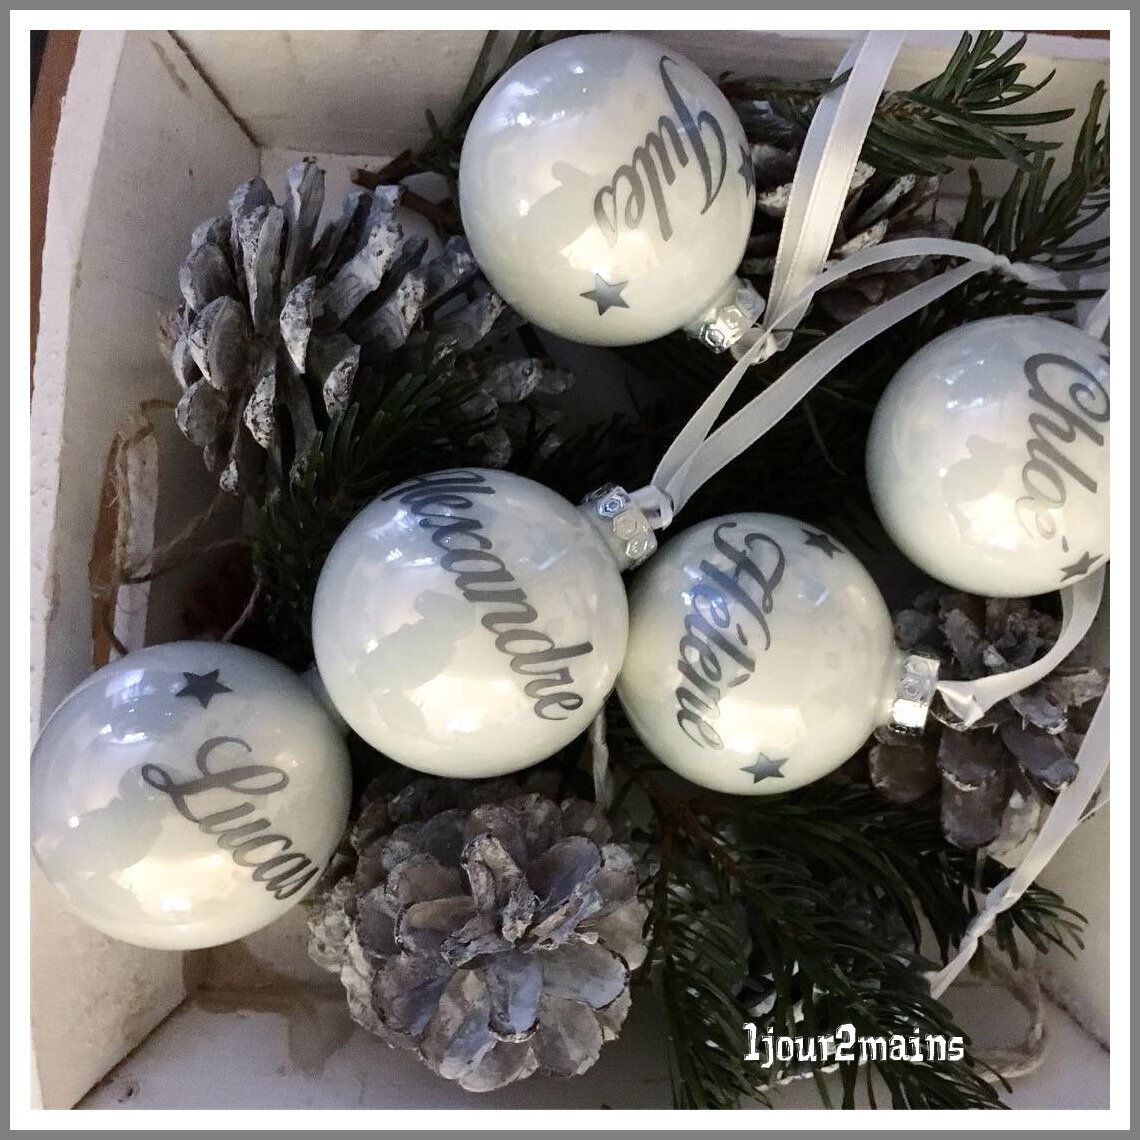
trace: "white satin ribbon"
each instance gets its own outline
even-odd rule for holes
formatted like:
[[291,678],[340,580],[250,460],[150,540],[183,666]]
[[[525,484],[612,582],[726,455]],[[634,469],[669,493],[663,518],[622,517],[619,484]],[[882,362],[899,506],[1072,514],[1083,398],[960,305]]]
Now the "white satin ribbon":
[[1106,571],[1103,567],[1077,584],[1062,589],[1063,620],[1059,637],[1049,652],[1026,667],[970,681],[947,681],[938,683],[937,689],[951,712],[962,721],[962,727],[968,727],[979,721],[992,706],[1040,680],[1058,666],[1076,648],[1090,628],[1099,609],[1104,587]]
[[823,95],[814,113],[797,162],[774,265],[767,308],[785,314],[774,342],[782,349],[807,310],[808,302],[789,308],[786,302],[800,294],[825,264],[835,236],[865,137],[893,64],[904,38],[902,32],[866,32],[848,51],[834,73],[834,79],[849,70],[847,81]]
[[956,956],[941,970],[929,975],[931,995],[938,999],[972,959],[982,938],[993,926],[998,916],[1013,906],[1033,883],[1068,837],[1088,815],[1086,808],[1101,782],[1109,764],[1109,695],[1106,689],[1077,756],[1078,775],[1058,796],[1043,826],[1016,870],[989,891],[981,908],[968,925]]
[[1098,339],[1102,339],[1109,325],[1110,315],[1110,295],[1107,289],[1086,316],[1083,326],[1085,331]]
[[[650,483],[632,496],[656,529],[668,527],[674,515],[702,485],[776,424],[843,360],[879,334],[980,272],[996,270],[1028,283],[1063,286],[1059,277],[1048,269],[1016,263],[979,245],[949,239],[913,238],[882,243],[831,264],[780,310],[769,308],[756,340],[686,423],[661,460]],[[816,292],[874,265],[902,258],[944,256],[965,259],[966,263],[926,281],[875,307],[816,346],[717,430],[711,430],[739,382],[751,366],[775,352],[775,330],[784,328],[792,315],[805,309]]]
[[745,335],[732,351],[739,361],[706,400],[671,445],[655,473],[652,484],[632,496],[657,527],[668,526],[674,509],[662,492],[675,473],[708,434],[747,368],[766,359],[784,347],[805,313],[817,287],[811,285],[824,266],[840,220],[860,151],[903,37],[899,32],[866,32],[851,46],[836,70],[835,77],[851,70],[845,82],[823,95],[807,131],[794,176],[775,261],[765,320]]

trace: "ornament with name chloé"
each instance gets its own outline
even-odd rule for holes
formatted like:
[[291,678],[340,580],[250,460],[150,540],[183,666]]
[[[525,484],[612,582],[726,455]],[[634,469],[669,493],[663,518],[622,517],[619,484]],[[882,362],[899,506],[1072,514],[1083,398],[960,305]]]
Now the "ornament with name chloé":
[[936,662],[904,655],[894,642],[891,616],[872,578],[850,552],[826,532],[777,514],[741,513],[708,520],[672,538],[636,577],[631,591],[629,647],[616,691],[637,734],[658,759],[696,785],[729,794],[762,795],[786,792],[821,778],[851,757],[878,725],[920,729],[935,686]]
[[318,670],[332,703],[356,733],[381,752],[408,767],[434,775],[474,778],[500,775],[536,764],[579,736],[601,709],[622,664],[627,634],[627,602],[621,572],[657,548],[649,525],[620,489],[609,488],[578,508],[539,483],[498,470],[458,469],[418,476],[381,495],[353,520],[334,545],[321,572],[313,607],[313,642]]
[[1104,565],[1109,554],[1109,350],[1101,341],[1074,327],[1040,316],[1005,316],[973,322],[940,336],[915,354],[892,379],[876,410],[867,444],[867,472],[874,505],[890,537],[913,562],[941,582],[987,597],[1030,596],[1077,584]]
[[78,917],[116,939],[145,947],[183,950],[214,946],[243,937],[278,918],[313,888],[342,836],[348,817],[351,777],[345,741],[318,700],[292,670],[261,654],[224,643],[178,642],[135,651],[96,672],[67,697],[44,725],[31,760],[31,838],[35,859]]
[[460,202],[465,231],[478,263],[494,287],[517,311],[539,326],[576,342],[624,346],[654,339],[683,327],[717,351],[736,341],[762,311],[762,300],[736,275],[751,227],[755,200],[753,159],[740,121],[713,81],[684,57],[656,43],[630,35],[603,33],[564,38],[527,55],[501,77],[478,106],[466,134],[459,167]]

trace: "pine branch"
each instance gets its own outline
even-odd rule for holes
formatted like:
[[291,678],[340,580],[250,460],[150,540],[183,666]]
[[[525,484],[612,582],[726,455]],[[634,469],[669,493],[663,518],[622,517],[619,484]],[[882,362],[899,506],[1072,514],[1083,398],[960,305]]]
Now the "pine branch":
[[[1087,230],[1105,215],[1109,207],[1109,125],[1101,120],[1106,92],[1103,84],[1096,85],[1079,132],[1069,170],[1057,179],[1054,158],[1039,155],[1029,169],[1015,171],[1004,194],[995,199],[986,199],[976,170],[970,170],[971,190],[954,237],[982,245],[1013,260],[1043,265],[1058,272],[1084,273],[1108,264],[1109,236],[1080,240]],[[936,330],[989,316],[1011,313],[1047,313],[1068,309],[1074,300],[1091,297],[1097,294],[1075,290],[1059,294],[1055,290],[1036,289],[997,275],[983,275],[945,297],[929,310],[919,328],[920,336],[936,336]]]
[[[890,93],[882,97],[862,151],[863,159],[885,174],[942,174],[951,170],[955,161],[973,161],[984,158],[1003,159],[1028,169],[1042,154],[1058,144],[1030,139],[1023,129],[1068,119],[1072,111],[1011,112],[1007,110],[1042,90],[1052,78],[1052,72],[1036,85],[1021,81],[1025,65],[1014,61],[1027,40],[1023,37],[998,54],[1003,32],[990,31],[964,35],[943,73],[911,90]],[[846,76],[793,85],[769,79],[725,79],[721,87],[735,104],[747,128],[771,130],[783,143],[801,144],[820,98]]]
[[482,449],[471,441],[482,425],[463,413],[462,406],[475,392],[474,382],[457,378],[452,356],[435,354],[430,347],[406,371],[376,376],[358,387],[367,394],[334,417],[328,429],[316,441],[301,479],[265,503],[254,534],[254,563],[261,594],[257,617],[242,639],[299,669],[312,661],[310,626],[312,601],[322,565],[334,542],[354,515],[380,493],[404,479],[430,469],[478,462]]
[[378,171],[357,170],[353,180],[367,188],[400,181],[413,174],[433,172],[445,178],[448,186],[448,200],[442,207],[414,196],[405,199],[405,204],[420,211],[447,233],[462,233],[458,209],[458,176],[459,158],[467,128],[481,101],[497,80],[516,63],[534,50],[574,33],[568,32],[521,31],[516,34],[499,66],[492,68],[491,64],[504,32],[490,31],[486,36],[466,85],[451,113],[442,124],[430,109],[425,111],[429,132],[428,142],[417,151],[404,151]]
[[[805,402],[696,495],[677,523],[684,526],[757,501],[757,488],[763,488],[763,508],[835,527],[868,511],[864,469],[865,439],[877,398],[896,371],[921,347],[943,332],[974,320],[1005,314],[1045,314],[1069,309],[1075,300],[1095,295],[1085,292],[1036,289],[992,273],[977,277],[889,331],[839,365]],[[1004,194],[987,199],[977,178],[955,236],[1010,256],[1063,271],[1089,270],[1105,262],[1108,239],[1081,240],[1084,233],[1108,209],[1109,127],[1101,119],[1106,92],[1098,85],[1083,120],[1070,168],[1057,180],[1054,159],[1040,154],[1029,171],[1016,170]],[[620,356],[662,392],[655,428],[667,443],[724,373],[724,362],[679,333],[656,342],[619,350]],[[773,381],[836,326],[815,307],[785,350],[748,372],[725,416]]]
[[[975,857],[948,846],[933,812],[897,808],[882,802],[872,791],[828,780],[784,796],[745,801],[709,796],[690,798],[666,790],[634,760],[634,778],[649,794],[657,811],[659,866],[647,889],[654,977],[667,1019],[678,1107],[731,1108],[744,1096],[766,1100],[764,1071],[744,1058],[748,1047],[742,1025],[751,1020],[764,1033],[810,1038],[832,1034],[840,1023],[851,1023],[859,1037],[964,1036],[942,1005],[930,997],[923,971],[935,966],[918,955],[924,920],[933,928],[944,960],[957,944],[975,910]],[[1000,1107],[1000,1101],[970,1052],[960,1061],[911,1062],[876,1058],[869,1065],[897,1108]],[[1078,945],[1079,917],[1049,892],[1036,888],[1012,908],[997,934],[1003,952],[1009,953],[1014,929],[1027,933],[1039,948]],[[856,1062],[839,1065],[845,1106],[851,1105],[860,1076]],[[989,859],[982,866],[982,882],[997,882],[1006,870]],[[807,1066],[819,1075],[823,1057]]]

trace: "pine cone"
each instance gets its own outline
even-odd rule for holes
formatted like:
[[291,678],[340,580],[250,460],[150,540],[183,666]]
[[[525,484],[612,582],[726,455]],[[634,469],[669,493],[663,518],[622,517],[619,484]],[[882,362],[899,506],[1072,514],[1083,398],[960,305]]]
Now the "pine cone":
[[[744,99],[733,102],[749,138],[756,185],[756,211],[751,235],[740,270],[764,296],[769,293],[778,245],[803,136],[801,131],[777,115],[767,101]],[[941,178],[914,174],[898,176],[877,173],[868,163],[858,162],[829,257],[838,260],[886,240],[923,236],[949,237],[951,226],[933,216],[933,206]],[[894,260],[857,274],[816,295],[820,308],[836,321],[843,324],[937,272],[937,262],[925,257]]]
[[341,975],[353,1019],[394,1046],[414,1049],[433,1071],[471,1091],[490,1091],[538,1072],[568,1076],[583,1073],[595,1063],[603,1041],[615,1039],[630,1005],[629,976],[647,954],[642,932],[648,911],[637,898],[638,872],[632,849],[613,841],[613,828],[598,805],[575,799],[557,804],[540,792],[524,792],[512,781],[471,782],[418,779],[392,797],[370,788],[350,841],[355,867],[329,888],[310,924],[310,955],[322,966]]
[[[503,362],[501,339],[520,323],[480,275],[464,238],[452,238],[439,255],[422,264],[428,241],[406,236],[396,219],[404,188],[393,184],[349,193],[339,218],[316,235],[324,198],[324,173],[314,162],[301,162],[288,169],[285,199],[278,205],[264,180],[256,176],[235,189],[226,214],[204,221],[194,232],[180,272],[182,303],[160,331],[182,394],[175,413],[179,428],[202,452],[224,491],[261,497],[285,479],[299,477],[318,432],[382,374],[399,376],[417,362],[410,355],[428,345],[459,360],[477,352],[481,370],[492,370]],[[472,431],[493,429],[494,415]]]
[[554,429],[562,413],[550,399],[564,394],[573,384],[573,374],[536,358],[502,359],[491,353],[481,353],[464,360],[459,366],[474,382],[479,394],[468,401],[466,410],[475,418],[485,416],[488,426],[475,437],[487,448],[484,466],[499,468],[506,467],[515,452],[536,441],[534,452],[538,458],[546,458],[564,442]]
[[[1030,688],[994,706],[981,721],[965,731],[950,725],[951,717],[935,706],[934,716],[945,721],[917,740],[884,733],[869,752],[870,781],[891,801],[906,804],[940,787],[942,829],[950,843],[968,849],[987,847],[996,858],[1015,848],[1039,828],[1043,809],[1077,774],[1076,756],[1108,678],[1105,672],[1083,661],[1080,646],[1064,665]],[[1059,635],[1059,619],[1035,609],[1029,600],[980,598],[933,586],[895,616],[895,630],[901,646],[940,656],[944,678],[973,679],[1021,668],[1047,652]]]

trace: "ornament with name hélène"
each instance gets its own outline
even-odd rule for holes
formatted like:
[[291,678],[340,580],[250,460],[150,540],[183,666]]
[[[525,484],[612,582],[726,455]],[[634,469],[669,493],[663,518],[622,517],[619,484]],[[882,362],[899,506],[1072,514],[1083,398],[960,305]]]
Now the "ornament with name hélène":
[[1080,329],[1042,316],[1005,316],[976,321],[944,334],[917,352],[892,379],[876,410],[867,444],[867,472],[874,505],[884,526],[901,551],[931,576],[956,588],[991,597],[1027,597],[1075,585],[1105,564],[1109,554],[1109,351],[1105,344]]
[[347,748],[327,713],[294,672],[266,656],[224,643],[176,642],[137,650],[100,669],[70,694],[47,721],[33,751],[31,766],[31,836],[35,859],[78,917],[116,939],[144,947],[183,950],[214,946],[243,937],[275,920],[314,887],[347,824],[351,785]]
[[825,776],[852,756],[876,727],[892,722],[899,710],[899,697],[914,693],[902,683],[911,661],[895,645],[891,617],[875,583],[857,559],[828,533],[784,516],[740,512],[706,521],[669,540],[635,579],[631,590],[629,647],[616,690],[631,723],[651,752],[671,769],[699,786],[730,794],[762,795],[786,792]]
[[763,308],[760,298],[736,276],[753,220],[755,194],[752,155],[738,117],[713,81],[683,56],[659,44],[626,34],[598,33],[561,39],[526,56],[500,77],[477,108],[465,138],[459,168],[460,203],[465,231],[481,270],[512,307],[540,327],[582,344],[625,345],[648,341],[684,327],[717,351],[736,341]]
[[504,774],[538,763],[581,734],[604,705],[621,665],[627,636],[627,602],[621,571],[626,548],[644,554],[655,547],[650,530],[620,492],[579,509],[539,483],[499,470],[459,469],[418,476],[382,494],[357,516],[337,540],[321,572],[313,607],[313,638],[317,667],[330,699],[349,725],[372,746],[400,763],[428,774],[475,778]]

